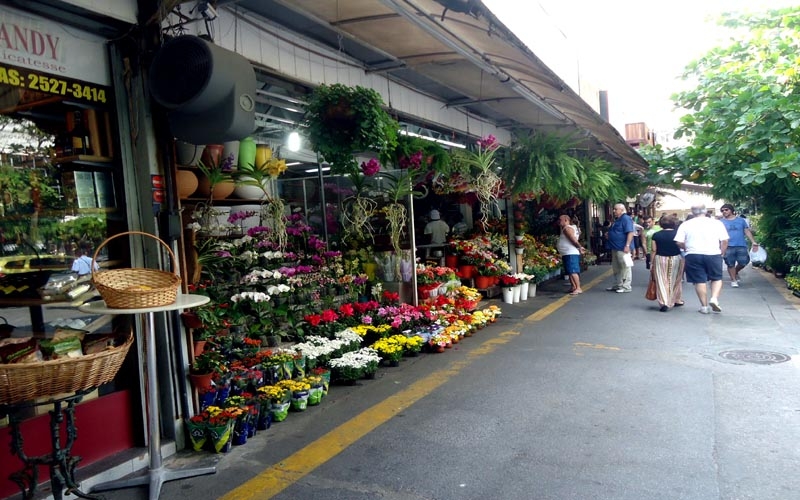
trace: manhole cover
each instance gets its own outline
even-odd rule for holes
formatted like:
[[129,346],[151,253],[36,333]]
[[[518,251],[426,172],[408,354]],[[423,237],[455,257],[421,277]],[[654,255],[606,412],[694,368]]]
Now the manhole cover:
[[719,353],[720,357],[727,360],[744,362],[747,363],[767,365],[768,364],[775,364],[785,362],[792,358],[788,355],[776,352],[745,350],[732,350]]

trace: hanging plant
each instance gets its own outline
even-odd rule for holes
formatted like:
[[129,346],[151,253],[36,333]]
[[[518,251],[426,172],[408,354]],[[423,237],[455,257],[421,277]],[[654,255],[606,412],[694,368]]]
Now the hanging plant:
[[476,142],[476,149],[472,151],[456,150],[451,152],[451,163],[447,173],[439,176],[439,183],[449,184],[451,187],[466,184],[465,192],[470,192],[474,193],[484,208],[481,212],[480,223],[487,224],[489,219],[489,211],[486,207],[490,206],[500,194],[503,189],[503,181],[495,170],[496,154],[500,145],[492,134]]
[[536,132],[525,136],[517,136],[511,149],[508,168],[504,172],[504,181],[511,194],[531,194],[538,197],[546,192],[552,198],[563,202],[574,196],[578,186],[584,185],[585,169],[579,160],[571,155],[570,150],[574,147],[572,138]]
[[397,132],[399,125],[383,108],[384,103],[379,93],[372,89],[359,86],[351,87],[340,84],[327,85],[323,84],[314,89],[307,100],[306,108],[305,123],[310,144],[331,166],[331,172],[335,174],[357,173],[358,165],[352,154],[362,151],[375,151],[384,156],[390,156],[397,146]]

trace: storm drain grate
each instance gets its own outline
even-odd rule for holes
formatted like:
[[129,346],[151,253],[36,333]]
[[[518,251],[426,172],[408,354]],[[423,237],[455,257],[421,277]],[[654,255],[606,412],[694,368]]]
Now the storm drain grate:
[[719,353],[720,357],[727,360],[744,362],[747,363],[767,365],[785,362],[791,360],[790,356],[782,353],[765,351],[743,350],[732,350]]

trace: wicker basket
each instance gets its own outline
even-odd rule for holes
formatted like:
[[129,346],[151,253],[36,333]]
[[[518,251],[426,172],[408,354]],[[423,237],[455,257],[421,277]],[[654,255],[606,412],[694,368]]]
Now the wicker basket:
[[90,389],[113,380],[124,360],[133,341],[132,334],[124,344],[101,352],[76,358],[67,358],[49,361],[15,364],[0,364],[0,404],[14,404],[33,399]]
[[176,274],[165,271],[143,268],[125,268],[94,271],[96,259],[102,247],[112,240],[121,236],[138,234],[154,239],[167,249],[172,261],[173,267],[176,267],[175,255],[168,245],[158,238],[148,233],[133,231],[117,234],[107,239],[97,247],[93,257],[92,268],[92,282],[109,308],[126,309],[134,309],[158,307],[172,304],[176,301],[178,288],[182,279]]

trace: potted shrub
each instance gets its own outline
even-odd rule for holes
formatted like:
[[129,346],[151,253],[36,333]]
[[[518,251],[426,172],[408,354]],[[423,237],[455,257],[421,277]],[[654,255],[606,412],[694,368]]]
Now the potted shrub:
[[191,366],[190,377],[193,387],[201,392],[210,390],[213,387],[212,380],[215,375],[223,375],[227,370],[226,358],[218,351],[210,350],[202,353],[194,358]]

